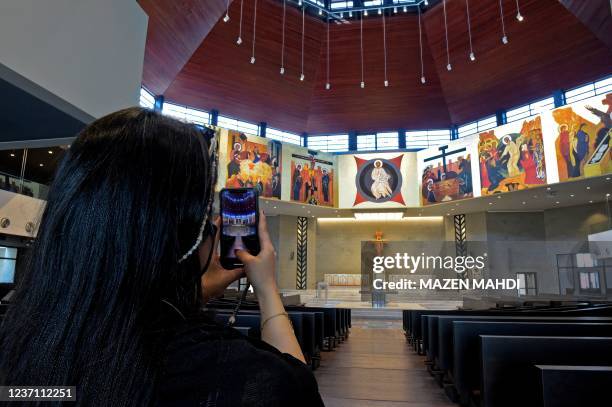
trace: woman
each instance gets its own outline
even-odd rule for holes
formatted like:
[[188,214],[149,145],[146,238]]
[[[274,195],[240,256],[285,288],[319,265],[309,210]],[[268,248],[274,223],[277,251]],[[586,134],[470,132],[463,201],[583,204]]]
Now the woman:
[[[306,364],[279,297],[274,277],[274,252],[263,215],[259,227],[261,253],[255,257],[241,251],[236,254],[245,264],[244,270],[223,270],[215,256],[217,241],[212,215],[216,169],[214,143],[206,140],[200,130],[145,109],[131,108],[103,117],[86,128],[68,150],[57,171],[29,262],[0,333],[0,385],[76,386],[77,406],[148,406],[152,405],[203,406],[322,406],[315,381]],[[207,298],[215,296],[244,273],[249,277],[259,301],[263,324],[261,341],[249,339],[232,330],[215,324],[199,311]]]

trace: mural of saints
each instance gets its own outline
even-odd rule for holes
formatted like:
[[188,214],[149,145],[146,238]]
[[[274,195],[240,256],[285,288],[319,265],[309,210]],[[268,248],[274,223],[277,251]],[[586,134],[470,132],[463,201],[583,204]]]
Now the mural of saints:
[[473,197],[471,162],[470,154],[467,154],[467,147],[462,147],[447,151],[450,146],[440,146],[438,149],[439,153],[424,159],[426,166],[422,173],[421,184],[421,201],[423,205],[462,199],[466,198]]
[[[612,152],[610,148],[610,141],[612,129],[612,93],[581,103],[582,107],[595,116],[597,120],[593,122],[583,117],[578,113],[575,105],[556,109],[551,113],[557,125],[557,134],[555,145],[560,181],[587,176],[595,176],[612,172]],[[593,102],[597,102],[597,106],[592,106]]]
[[260,196],[281,198],[281,166],[280,162],[281,152],[281,144],[274,141],[267,142],[257,137],[248,137],[243,133],[230,130],[228,136],[228,153],[227,178],[225,186],[229,188],[250,187],[256,188]]
[[293,201],[306,203],[314,205],[333,206],[333,177],[334,175],[333,162],[318,158],[314,155],[308,155],[292,154],[291,169],[291,200]]
[[536,117],[530,120],[526,120],[512,133],[513,128],[516,124],[506,125],[480,134],[478,147],[482,195],[488,195],[496,193],[520,190],[539,185],[546,184],[546,175],[543,142],[540,116]]

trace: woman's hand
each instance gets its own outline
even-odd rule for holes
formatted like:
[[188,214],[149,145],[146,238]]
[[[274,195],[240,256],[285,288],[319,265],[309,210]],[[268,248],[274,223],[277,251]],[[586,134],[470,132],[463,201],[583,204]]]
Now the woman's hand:
[[267,229],[266,218],[262,210],[260,213],[258,229],[261,251],[256,257],[243,250],[236,251],[236,255],[243,263],[246,274],[254,288],[258,300],[262,322],[267,321],[261,333],[262,340],[275,347],[281,352],[288,353],[304,363],[305,359],[295,335],[279,294],[275,277],[275,252]]
[[270,295],[278,295],[278,290],[275,275],[275,258],[276,254],[268,232],[266,218],[264,212],[260,211],[258,230],[260,245],[260,251],[257,256],[253,256],[245,250],[237,250],[236,255],[244,265],[244,270],[258,297]]
[[[233,282],[244,276],[244,270],[240,268],[228,270],[223,268],[220,262],[217,248],[219,243],[220,225],[220,217],[213,222],[217,227],[217,233],[212,243],[214,252],[209,267],[202,276],[201,281],[201,285],[202,295],[205,303],[214,298],[220,297],[228,286]],[[202,261],[205,262],[211,247],[205,244],[209,249],[203,248],[201,258],[206,258]]]

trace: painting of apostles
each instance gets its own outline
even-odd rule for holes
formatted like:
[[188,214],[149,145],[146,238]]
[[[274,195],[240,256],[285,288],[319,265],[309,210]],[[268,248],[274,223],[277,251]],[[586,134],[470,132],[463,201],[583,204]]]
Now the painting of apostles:
[[593,102],[586,101],[582,108],[596,117],[595,121],[590,121],[576,112],[576,107],[571,106],[557,109],[552,112],[557,128],[557,133],[555,144],[560,181],[587,176],[596,176],[612,172],[612,151],[610,147],[610,143],[612,128],[612,93],[604,97],[600,96],[598,106],[592,106]]
[[254,137],[248,137],[243,133],[229,130],[228,141],[228,153],[227,178],[225,186],[229,188],[252,187],[258,190],[259,196],[281,198],[281,144],[275,141],[263,143],[259,141]]
[[436,164],[427,165],[422,174],[421,202],[425,205],[473,197],[473,193],[471,163],[471,158],[469,154],[465,155],[465,149],[462,149],[463,153],[457,156],[456,160],[449,158],[445,155],[439,159]]
[[333,183],[334,171],[332,162],[316,158],[314,155],[304,155],[292,154],[291,171],[291,200],[316,205],[333,206]]
[[481,133],[478,146],[482,195],[488,195],[496,193],[520,190],[539,185],[546,184],[546,172],[541,124],[541,118],[538,116],[531,120],[525,120],[518,132],[504,132],[508,127],[504,126],[500,137],[495,133],[500,132],[500,128]]

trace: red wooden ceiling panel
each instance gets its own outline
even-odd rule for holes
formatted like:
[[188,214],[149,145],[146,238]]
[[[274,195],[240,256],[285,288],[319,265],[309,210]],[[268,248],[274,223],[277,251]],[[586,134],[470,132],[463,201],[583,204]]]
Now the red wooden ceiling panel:
[[550,96],[555,89],[570,87],[608,74],[612,65],[612,52],[556,0],[522,0],[520,4],[524,22],[516,21],[516,2],[512,0],[503,0],[505,24],[509,43],[503,46],[498,1],[470,1],[470,8],[474,49],[477,59],[472,63],[468,58],[469,51],[465,0],[447,0],[447,12],[450,55],[452,71],[445,70],[447,62],[442,3],[436,6],[426,14],[426,24],[429,44],[453,123],[461,124],[501,109],[514,107],[541,97]]
[[[365,71],[366,89],[360,89],[359,19],[352,19],[349,24],[331,26],[331,90],[326,92],[326,39],[324,22],[314,17],[307,17],[305,51],[305,81],[299,81],[301,51],[301,12],[293,6],[287,6],[285,76],[280,76],[282,2],[275,0],[258,0],[256,64],[250,64],[254,0],[244,0],[243,45],[237,46],[235,42],[238,33],[240,2],[235,0],[230,7],[231,22],[224,23],[218,19],[224,12],[224,0],[185,0],[192,8],[188,18],[184,16],[170,24],[171,20],[151,23],[145,63],[145,84],[157,93],[156,88],[164,89],[165,99],[208,110],[215,108],[224,114],[255,122],[264,121],[270,126],[297,132],[318,133],[448,127],[451,123],[460,124],[549,95],[556,89],[571,87],[610,73],[612,53],[577,17],[556,0],[520,0],[523,23],[516,21],[516,0],[503,0],[509,44],[502,46],[498,0],[470,1],[474,48],[477,60],[470,63],[464,0],[447,0],[450,54],[453,71],[447,72],[442,3],[423,13],[423,32],[426,85],[420,83],[417,17],[413,14],[388,17],[388,89],[383,86],[382,20],[375,14],[364,19]],[[594,21],[595,32],[603,32],[595,10],[575,11],[585,21]],[[141,4],[166,4],[157,15],[172,14],[171,7],[160,0],[141,0]],[[193,26],[196,20],[202,21],[203,5],[218,18],[209,17],[196,31]],[[168,87],[168,79],[176,69],[181,69]],[[213,19],[217,22],[208,34],[204,34]],[[601,0],[596,0],[601,10],[606,8]]]
[[149,17],[143,69],[143,84],[155,94],[164,94],[167,88],[184,66],[197,48],[226,10],[226,0],[190,0],[172,1],[164,0],[137,0],[140,5]]
[[384,87],[384,48],[382,19],[376,16],[364,18],[364,69],[365,89],[360,88],[361,75],[360,50],[360,20],[352,20],[350,24],[332,25],[330,32],[330,74],[331,90],[325,90],[326,76],[326,42],[323,43],[318,76],[314,91],[308,122],[308,133],[336,132],[349,130],[370,131],[396,130],[400,128],[415,129],[449,127],[450,121],[446,105],[427,45],[427,39],[423,37],[425,68],[428,74],[426,85],[421,82],[417,17],[413,15],[399,15],[386,18],[387,38],[387,75],[390,87]]
[[258,0],[256,46],[256,64],[250,64],[253,34],[253,17],[254,1],[244,1],[242,34],[243,45],[236,45],[239,28],[240,1],[235,1],[229,11],[233,17],[229,23],[219,22],[191,58],[166,93],[166,99],[205,109],[217,109],[224,114],[255,122],[266,121],[270,126],[298,132],[305,131],[313,84],[319,60],[323,24],[319,20],[306,16],[305,33],[304,81],[299,80],[301,64],[301,38],[302,26],[301,13],[294,7],[287,6],[286,21],[285,75],[280,75],[282,18],[282,4],[272,0]]

